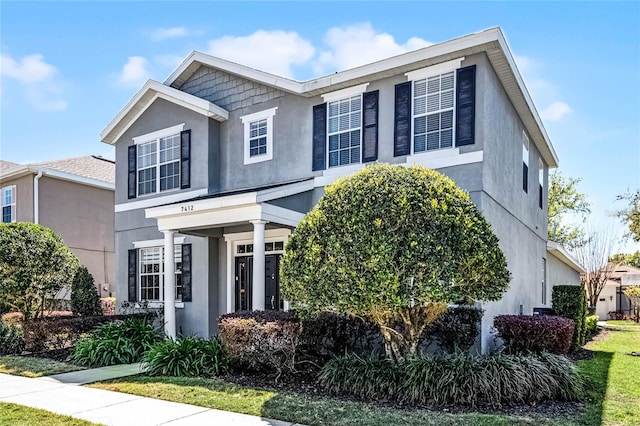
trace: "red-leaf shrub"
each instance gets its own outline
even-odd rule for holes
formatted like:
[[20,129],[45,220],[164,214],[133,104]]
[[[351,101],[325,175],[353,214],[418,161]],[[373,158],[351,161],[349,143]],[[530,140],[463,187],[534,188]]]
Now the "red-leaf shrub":
[[494,326],[498,331],[498,335],[504,342],[506,352],[513,353],[540,352],[545,351],[557,354],[566,354],[571,347],[574,327],[574,321],[561,317],[544,315],[538,316],[506,315],[495,316]]
[[16,324],[22,322],[24,319],[24,315],[20,312],[11,312],[3,314],[0,318],[0,320],[5,323],[11,323]]
[[122,320],[132,316],[141,317],[145,317],[147,314],[135,314],[131,315],[98,316],[90,317],[54,316],[35,319],[23,322],[22,326],[24,334],[25,345],[25,349],[30,352],[39,352],[47,350],[55,350],[73,346],[84,334],[88,333],[101,324],[117,320]]
[[262,370],[266,368],[275,368],[279,375],[284,371],[295,371],[295,353],[302,327],[298,318],[292,312],[266,311],[258,311],[248,312],[240,312],[222,315],[219,320],[220,337],[231,364],[235,366],[255,370]]

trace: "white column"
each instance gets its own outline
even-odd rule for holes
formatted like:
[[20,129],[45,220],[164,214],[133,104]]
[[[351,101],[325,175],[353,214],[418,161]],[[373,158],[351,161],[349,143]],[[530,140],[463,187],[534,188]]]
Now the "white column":
[[259,220],[251,221],[253,225],[253,263],[252,302],[252,310],[265,310],[265,227],[266,221]]
[[174,231],[169,229],[168,231],[163,231],[164,235],[164,309],[165,335],[169,338],[176,338],[176,323],[175,300],[175,276]]
[[234,269],[234,260],[233,245],[233,241],[227,239],[226,244],[226,269],[227,281],[226,288],[227,292],[226,303],[226,312],[229,313],[234,312],[233,299],[234,294],[235,290]]

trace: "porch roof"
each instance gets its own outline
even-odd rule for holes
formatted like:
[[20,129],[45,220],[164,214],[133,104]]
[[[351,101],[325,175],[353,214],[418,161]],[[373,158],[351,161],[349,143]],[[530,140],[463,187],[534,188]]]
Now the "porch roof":
[[248,223],[254,221],[265,221],[293,227],[304,217],[304,213],[267,203],[266,202],[313,190],[314,185],[313,179],[302,180],[253,188],[241,189],[222,193],[200,196],[192,199],[145,209],[145,217],[157,219],[159,230],[182,230],[214,228]]

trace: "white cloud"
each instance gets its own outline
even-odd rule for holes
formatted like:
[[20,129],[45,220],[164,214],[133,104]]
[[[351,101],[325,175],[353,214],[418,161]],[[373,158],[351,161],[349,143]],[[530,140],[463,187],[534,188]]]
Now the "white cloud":
[[339,71],[363,65],[431,45],[432,43],[418,37],[413,37],[401,44],[397,42],[393,36],[387,33],[377,33],[369,22],[355,24],[345,27],[334,27],[329,29],[324,38],[324,42],[330,49],[321,53],[315,68],[316,72],[326,72],[326,70]]
[[169,68],[175,68],[183,62],[185,55],[164,54],[166,55],[156,55],[153,59],[155,63],[159,64],[164,67]]
[[26,99],[29,104],[36,109],[43,111],[60,111],[66,109],[68,105],[62,96],[62,83],[56,79],[57,71],[56,67],[46,62],[42,54],[35,54],[29,55],[17,60],[8,55],[1,54],[0,57],[0,70],[3,77],[15,80],[23,86]]
[[174,38],[184,37],[188,35],[187,30],[183,27],[173,27],[169,28],[158,28],[150,32],[150,37],[152,41],[162,41],[167,39]]
[[313,58],[315,50],[311,43],[295,32],[259,30],[249,36],[226,36],[209,41],[209,53],[224,59],[282,76],[287,77],[292,77],[292,66],[304,64]]
[[571,109],[567,103],[559,101],[556,101],[547,106],[540,114],[542,119],[552,121],[556,121],[561,120],[565,116],[571,112]]
[[139,56],[133,56],[128,58],[127,62],[123,67],[119,77],[119,82],[123,85],[131,87],[135,87],[140,85],[150,78],[150,72],[147,70],[148,62],[146,58]]

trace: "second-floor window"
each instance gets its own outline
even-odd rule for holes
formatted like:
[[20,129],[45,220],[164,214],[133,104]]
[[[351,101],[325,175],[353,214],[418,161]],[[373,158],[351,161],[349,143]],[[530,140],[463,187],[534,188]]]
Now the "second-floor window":
[[522,137],[522,185],[524,192],[527,193],[528,191],[528,182],[529,160],[529,138],[523,130]]
[[273,158],[273,118],[276,112],[277,107],[240,117],[244,125],[244,165],[270,160]]
[[327,103],[327,114],[328,130],[327,134],[328,142],[328,160],[329,167],[340,166],[360,162],[362,102],[362,95],[357,95]]
[[449,72],[413,81],[413,136],[414,152],[420,152],[453,147],[455,80],[455,71]]
[[160,138],[149,142],[138,144],[137,162],[138,166],[138,195],[142,195],[164,191],[179,188],[180,184],[180,133]]
[[541,159],[539,159],[539,177],[538,175],[539,181],[539,206],[542,210],[543,208],[543,204],[544,182],[544,165]]
[[2,210],[2,222],[7,223],[16,222],[16,200],[15,195],[16,189],[15,185],[11,185],[2,188],[1,192]]

